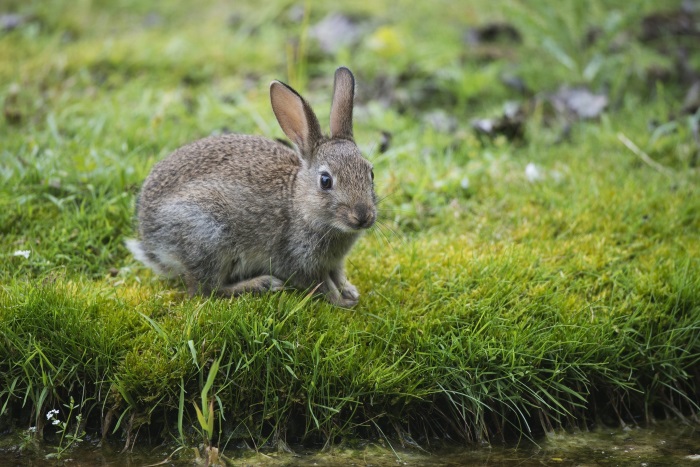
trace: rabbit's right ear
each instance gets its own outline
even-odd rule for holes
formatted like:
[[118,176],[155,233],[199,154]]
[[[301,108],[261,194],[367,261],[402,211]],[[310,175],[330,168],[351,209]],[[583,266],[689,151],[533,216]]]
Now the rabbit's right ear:
[[284,132],[297,146],[305,158],[311,157],[315,146],[322,138],[322,133],[317,117],[306,101],[293,89],[280,81],[272,81],[270,88],[271,105],[280,126]]
[[344,67],[340,67],[335,71],[333,98],[331,107],[330,120],[330,134],[332,138],[336,138],[347,139],[353,142],[353,124],[352,120],[353,114],[353,104],[355,83],[354,76],[348,68]]

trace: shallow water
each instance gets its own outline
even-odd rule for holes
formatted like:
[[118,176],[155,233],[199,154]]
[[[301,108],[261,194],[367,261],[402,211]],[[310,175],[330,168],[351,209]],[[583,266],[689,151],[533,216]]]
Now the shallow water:
[[[601,428],[584,432],[555,432],[535,442],[522,442],[517,445],[499,445],[465,448],[461,447],[441,448],[429,453],[414,449],[392,448],[384,443],[369,442],[357,449],[335,448],[322,452],[297,449],[295,454],[283,453],[258,453],[248,450],[226,451],[230,465],[293,466],[338,465],[377,466],[498,466],[503,465],[524,466],[537,465],[592,466],[700,466],[700,425],[687,425],[677,421],[665,421],[646,428]],[[59,460],[46,459],[45,455],[53,451],[50,446],[31,444],[20,450],[18,437],[0,439],[0,466],[143,466],[147,465],[182,466],[202,465],[191,450],[176,453],[171,460],[172,450],[163,446],[152,448],[141,447],[129,453],[122,453],[117,445],[98,446],[94,443],[85,442]]]

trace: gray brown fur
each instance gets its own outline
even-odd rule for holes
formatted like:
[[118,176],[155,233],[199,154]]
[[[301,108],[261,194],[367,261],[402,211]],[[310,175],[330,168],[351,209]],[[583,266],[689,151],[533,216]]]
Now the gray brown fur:
[[[333,304],[349,307],[357,303],[360,294],[344,275],[344,259],[363,230],[372,226],[376,218],[376,197],[373,189],[372,166],[362,155],[352,139],[352,109],[354,78],[345,67],[336,71],[331,118],[332,137],[323,137],[316,116],[306,102],[294,90],[276,80],[271,85],[271,98],[273,109],[284,132],[299,148],[299,152],[264,137],[243,135],[229,135],[205,138],[182,147],[155,166],[142,187],[137,210],[140,240],[128,240],[127,245],[135,257],[163,275],[184,277],[191,295],[198,292],[232,296],[248,292],[261,292],[289,287],[300,289],[317,289]],[[319,181],[322,170],[332,175],[333,185],[330,190],[322,189]]]

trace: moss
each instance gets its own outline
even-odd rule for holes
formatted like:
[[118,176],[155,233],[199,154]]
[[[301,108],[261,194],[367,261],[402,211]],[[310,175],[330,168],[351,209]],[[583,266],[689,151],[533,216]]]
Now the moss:
[[[664,63],[660,51],[632,39],[642,17],[655,6],[648,1],[635,11],[609,4],[582,9],[569,2],[560,9],[477,2],[471,7],[444,1],[441,8],[380,2],[364,7],[342,1],[337,8],[354,13],[366,27],[392,39],[379,56],[365,40],[329,55],[300,56],[294,42],[307,33],[288,5],[274,2],[267,7],[206,2],[194,9],[187,1],[156,4],[123,0],[65,8],[64,2],[24,2],[16,8],[30,19],[18,29],[0,34],[0,98],[6,110],[0,132],[0,408],[24,424],[34,424],[73,395],[93,432],[101,428],[131,443],[138,428],[148,423],[154,437],[227,444],[227,440],[334,442],[356,436],[428,440],[434,435],[470,441],[536,434],[558,425],[587,424],[596,417],[627,421],[696,412],[700,321],[700,202],[693,118],[676,118],[650,131],[649,123],[677,112],[684,89],[681,79],[648,87],[642,78],[649,63]],[[360,241],[347,262],[348,274],[363,294],[356,310],[339,310],[296,291],[228,300],[187,297],[182,285],[158,279],[129,256],[122,242],[133,234],[133,205],[138,188],[155,162],[182,144],[206,135],[228,131],[281,136],[268,103],[267,82],[291,74],[317,108],[329,101],[331,72],[340,61],[354,69],[358,80],[356,139],[374,163],[381,210],[381,223]],[[594,89],[610,88],[613,104],[597,121],[568,121],[498,81],[503,74],[517,74],[541,97],[565,84],[585,82]],[[529,100],[524,141],[482,140],[473,135],[467,122],[501,106],[505,99]],[[508,21],[521,32],[523,42],[470,48],[461,41],[466,27],[491,20]],[[606,24],[602,40],[586,49],[565,24]],[[213,401],[217,434],[209,441],[192,405],[202,410],[202,398]],[[624,145],[621,134],[663,166],[661,171]],[[327,13],[329,6],[314,5],[309,18],[312,25]],[[448,127],[431,124],[425,114],[442,111]],[[392,133],[391,144],[379,153],[380,131]],[[527,164],[536,165],[540,180],[527,179]]]

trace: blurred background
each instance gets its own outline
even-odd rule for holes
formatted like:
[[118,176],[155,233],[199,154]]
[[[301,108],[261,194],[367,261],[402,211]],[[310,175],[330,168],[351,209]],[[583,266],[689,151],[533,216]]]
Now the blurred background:
[[[148,144],[150,131],[175,131],[169,126],[175,118],[202,133],[221,131],[253,131],[280,134],[265,103],[269,80],[282,79],[320,103],[327,103],[332,72],[339,64],[349,66],[358,77],[359,126],[364,130],[401,132],[400,116],[405,115],[449,133],[472,126],[490,136],[502,134],[509,139],[523,137],[523,114],[531,114],[533,103],[545,103],[538,110],[567,118],[595,118],[605,109],[619,109],[630,95],[643,100],[664,92],[679,100],[678,112],[692,113],[697,107],[698,91],[690,92],[700,70],[700,1],[537,1],[497,0],[416,2],[379,0],[370,2],[238,1],[165,2],[128,0],[28,1],[5,0],[0,6],[1,74],[5,125],[37,123],[49,116],[78,123],[89,114],[130,144]],[[386,143],[390,135],[370,135]],[[80,111],[88,103],[95,107],[89,112]],[[318,113],[327,113],[326,105],[319,105]]]

